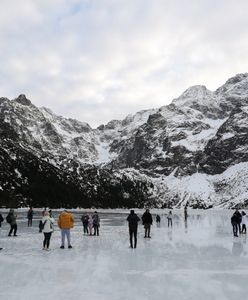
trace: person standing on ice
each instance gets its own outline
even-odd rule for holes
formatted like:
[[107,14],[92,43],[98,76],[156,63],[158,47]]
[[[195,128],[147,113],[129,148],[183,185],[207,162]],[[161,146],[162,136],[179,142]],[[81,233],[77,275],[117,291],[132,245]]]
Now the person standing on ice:
[[[136,248],[137,246],[137,237],[138,223],[140,220],[140,218],[134,212],[134,210],[131,210],[129,216],[127,218],[128,223],[129,227],[130,245],[131,248]],[[133,243],[133,238],[134,240],[134,246]]]
[[88,223],[89,231],[89,235],[92,236],[93,224],[93,219],[91,215],[89,215]]
[[61,230],[61,247],[59,248],[64,249],[65,247],[65,237],[67,238],[68,246],[69,249],[72,248],[71,244],[71,240],[70,229],[74,227],[74,219],[73,215],[66,210],[64,210],[60,215],[58,221],[58,225]]
[[88,227],[89,221],[89,217],[87,213],[85,216],[84,214],[81,218],[81,219],[83,226],[84,231],[84,235],[87,234],[89,234]]
[[100,236],[99,235],[100,219],[98,214],[97,211],[95,211],[92,218],[93,218],[93,221],[94,235]]
[[[4,219],[1,213],[0,214],[0,229],[2,224],[2,223],[4,220]],[[1,250],[2,250],[1,246],[0,249]]]
[[172,211],[170,211],[167,217],[168,221],[168,227],[170,227],[171,226],[172,228],[172,217],[173,219]]
[[157,213],[156,218],[156,222],[159,227],[161,220],[161,218]]
[[237,215],[237,211],[235,211],[232,216],[231,218],[231,222],[233,229],[233,233],[235,237],[238,237],[238,230],[240,219],[238,213]]
[[150,212],[149,213],[149,209],[146,209],[145,213],[142,216],[142,223],[144,226],[145,230],[145,234],[144,238],[151,238],[150,233],[151,226],[153,222],[152,216]]
[[241,234],[241,228],[242,216],[238,209],[236,209],[235,213],[238,219],[238,224],[239,234]]
[[14,213],[14,210],[12,209],[11,208],[6,218],[7,223],[11,224],[10,225],[10,230],[8,236],[12,236],[11,235],[14,230],[14,236],[17,236],[17,223],[16,221],[17,217]]
[[55,222],[54,218],[50,217],[50,216],[49,212],[46,211],[42,219],[42,224],[44,237],[43,246],[43,250],[49,250],[50,241],[53,230],[53,226]]
[[28,227],[31,227],[32,226],[33,214],[34,214],[33,209],[34,208],[30,207],[27,214],[28,223]]
[[241,233],[244,234],[246,234],[246,230],[247,218],[246,220],[247,217],[245,212],[243,210],[241,214],[242,216],[242,229]]
[[0,214],[0,229],[2,224],[2,223],[4,220],[4,219],[1,213]]

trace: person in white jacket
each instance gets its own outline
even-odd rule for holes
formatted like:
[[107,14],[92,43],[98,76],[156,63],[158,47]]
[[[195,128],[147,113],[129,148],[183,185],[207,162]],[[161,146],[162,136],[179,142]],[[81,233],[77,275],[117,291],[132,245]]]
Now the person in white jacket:
[[244,234],[246,234],[247,220],[247,216],[245,212],[243,210],[241,214],[242,216],[242,229],[241,233]]
[[43,248],[43,250],[49,250],[50,241],[53,230],[53,226],[55,222],[54,218],[50,217],[49,212],[46,211],[42,219],[42,231],[44,235]]

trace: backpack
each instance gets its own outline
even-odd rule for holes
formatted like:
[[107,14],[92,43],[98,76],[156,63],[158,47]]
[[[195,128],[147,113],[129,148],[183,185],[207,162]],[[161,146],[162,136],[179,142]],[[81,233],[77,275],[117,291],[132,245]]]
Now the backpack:
[[41,221],[41,229],[43,230],[47,221],[46,219],[44,223]]
[[10,224],[11,222],[11,215],[9,213],[6,218],[6,222]]

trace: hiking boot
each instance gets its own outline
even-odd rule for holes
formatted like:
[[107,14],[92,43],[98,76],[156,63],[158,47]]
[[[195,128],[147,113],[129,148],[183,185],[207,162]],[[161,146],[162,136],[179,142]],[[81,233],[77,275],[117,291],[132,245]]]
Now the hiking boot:
[[73,247],[70,245],[67,247],[70,249]]
[[64,248],[63,244],[61,247],[60,245],[60,249],[64,249]]

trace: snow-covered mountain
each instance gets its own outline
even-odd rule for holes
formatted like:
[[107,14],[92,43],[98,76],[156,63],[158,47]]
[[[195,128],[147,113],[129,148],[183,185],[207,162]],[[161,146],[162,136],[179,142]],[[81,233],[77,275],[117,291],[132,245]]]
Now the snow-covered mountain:
[[[244,187],[248,181],[248,130],[247,126],[248,116],[248,73],[236,75],[215,91],[210,91],[204,86],[192,86],[169,105],[160,108],[142,111],[128,116],[123,120],[113,120],[94,129],[85,123],[55,115],[51,110],[34,106],[23,94],[13,100],[0,97],[0,140],[1,146],[0,167],[0,191],[10,200],[10,191],[16,195],[16,185],[10,182],[17,176],[20,187],[18,191],[19,198],[24,197],[28,203],[36,197],[34,191],[31,197],[28,191],[30,184],[25,184],[26,194],[22,191],[25,175],[16,166],[8,180],[9,189],[6,188],[5,164],[7,160],[11,168],[16,160],[11,152],[26,153],[21,157],[26,162],[26,156],[30,156],[41,165],[55,172],[68,178],[67,185],[73,184],[79,199],[74,204],[80,206],[80,197],[87,198],[87,202],[82,202],[82,206],[100,205],[105,200],[98,201],[99,193],[95,194],[95,200],[91,202],[93,192],[100,189],[103,196],[107,189],[106,197],[118,197],[122,201],[112,200],[110,207],[133,206],[134,197],[139,197],[135,201],[136,206],[145,204],[149,205],[166,206],[170,205],[179,206],[189,201],[192,206],[201,207],[216,206],[233,206],[246,203],[246,191]],[[139,196],[129,190],[135,187],[139,192]],[[98,180],[88,174],[93,172],[97,174]],[[102,189],[104,181],[110,182],[108,186]],[[86,189],[87,183],[93,189]],[[130,187],[130,182],[135,182],[134,186]]]

